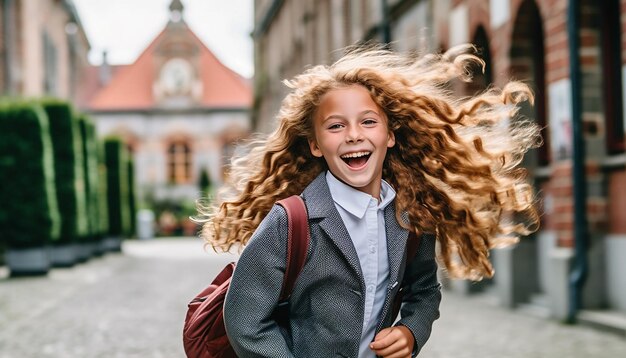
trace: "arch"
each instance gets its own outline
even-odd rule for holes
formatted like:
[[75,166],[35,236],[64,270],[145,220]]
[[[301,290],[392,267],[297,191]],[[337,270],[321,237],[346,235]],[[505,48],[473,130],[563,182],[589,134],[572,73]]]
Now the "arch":
[[544,166],[549,163],[549,148],[547,128],[546,102],[545,55],[544,34],[543,23],[539,9],[534,0],[524,0],[518,9],[514,24],[511,42],[510,57],[511,61],[510,74],[512,78],[524,81],[530,85],[535,94],[535,102],[534,107],[524,106],[521,114],[534,119],[542,129],[541,134],[545,145],[530,152],[525,163],[528,167]]
[[493,82],[493,65],[491,55],[491,50],[489,45],[489,41],[487,33],[485,29],[481,24],[476,29],[471,43],[476,46],[477,54],[485,63],[484,71],[479,67],[473,68],[471,69],[474,75],[472,82],[467,85],[468,94],[472,95],[483,91],[489,87]]
[[[511,45],[509,54],[510,60],[509,77],[527,83],[535,93],[535,105],[531,106],[527,101],[521,105],[520,115],[532,119],[543,128],[541,133],[545,143],[547,139],[546,125],[545,76],[545,56],[543,23],[538,6],[534,0],[524,0],[518,9],[513,22],[513,28],[510,41]],[[501,286],[502,291],[511,290],[514,295],[501,295],[501,300],[505,305],[514,306],[520,303],[529,303],[538,308],[546,308],[546,298],[545,294],[548,290],[549,250],[543,249],[551,244],[550,238],[540,232],[523,238],[509,256],[503,256],[500,252],[495,254],[501,258],[496,260],[496,271],[503,272],[510,277],[501,280],[496,278],[496,285]],[[535,175],[537,167],[548,165],[548,144],[530,151],[525,156],[522,165]],[[537,192],[539,192],[545,177],[534,175],[529,179],[534,185]],[[524,267],[519,267],[522,262]]]

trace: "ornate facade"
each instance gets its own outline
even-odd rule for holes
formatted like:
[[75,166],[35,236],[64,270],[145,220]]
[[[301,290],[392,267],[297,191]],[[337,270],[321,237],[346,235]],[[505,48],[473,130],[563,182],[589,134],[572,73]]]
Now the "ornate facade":
[[191,30],[185,22],[183,4],[176,0],[170,4],[170,20],[162,31],[147,47],[131,65],[113,66],[106,63],[90,69],[89,78],[85,83],[86,95],[82,107],[96,120],[99,136],[119,136],[123,138],[131,150],[135,163],[135,176],[139,199],[145,201],[194,201],[207,193],[200,193],[199,183],[202,171],[206,171],[214,184],[218,185],[223,181],[224,168],[235,149],[236,141],[249,132],[249,109],[252,96],[249,81],[222,64]]

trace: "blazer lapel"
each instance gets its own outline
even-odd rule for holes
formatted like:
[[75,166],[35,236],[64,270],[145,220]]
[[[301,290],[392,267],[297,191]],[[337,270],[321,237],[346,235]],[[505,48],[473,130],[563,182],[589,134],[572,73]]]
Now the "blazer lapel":
[[390,285],[398,281],[399,272],[405,255],[404,254],[408,237],[408,230],[401,227],[396,218],[395,214],[396,212],[394,203],[392,203],[385,208],[385,225],[387,240],[387,248],[388,252],[390,276]]
[[364,287],[364,281],[358,255],[352,241],[339,213],[336,208],[326,181],[325,172],[321,172],[303,192],[303,196],[307,205],[309,219],[320,219],[319,224],[320,227],[335,245],[360,279]]

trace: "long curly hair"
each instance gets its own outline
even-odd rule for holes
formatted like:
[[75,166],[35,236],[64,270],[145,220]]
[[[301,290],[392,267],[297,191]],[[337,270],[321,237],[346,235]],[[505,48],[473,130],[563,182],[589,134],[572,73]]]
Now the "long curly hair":
[[[230,170],[231,181],[214,206],[197,205],[200,215],[197,220],[204,223],[201,235],[215,250],[228,251],[235,245],[244,246],[276,201],[301,192],[321,172],[328,168],[324,159],[312,156],[308,142],[314,136],[313,117],[322,96],[330,90],[356,84],[364,86],[388,117],[388,129],[395,134],[396,145],[388,149],[383,168],[383,177],[397,192],[395,203],[398,222],[407,229],[419,234],[426,232],[436,233],[439,244],[439,258],[452,277],[479,279],[494,273],[489,257],[489,249],[515,243],[520,235],[527,235],[537,229],[539,220],[534,205],[533,189],[526,181],[526,171],[518,167],[526,151],[541,144],[540,129],[530,120],[518,117],[519,103],[534,100],[531,91],[525,83],[511,81],[502,89],[491,88],[473,97],[456,98],[449,88],[453,80],[471,81],[471,68],[484,65],[472,45],[462,45],[441,54],[418,55],[413,53],[397,53],[379,46],[349,48],[343,57],[330,66],[315,66],[285,83],[292,90],[283,101],[277,118],[278,128],[268,136],[251,141],[248,152],[233,160]],[[403,213],[408,214],[408,222],[402,219]]]

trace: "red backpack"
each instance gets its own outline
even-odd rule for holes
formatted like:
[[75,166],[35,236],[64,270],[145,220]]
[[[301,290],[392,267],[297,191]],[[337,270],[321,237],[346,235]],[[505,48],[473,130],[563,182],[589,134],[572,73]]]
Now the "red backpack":
[[[227,358],[236,357],[226,335],[223,317],[223,305],[235,266],[234,262],[227,265],[217,276],[211,284],[194,298],[189,303],[183,330],[183,345],[188,358]],[[296,280],[305,262],[310,239],[306,208],[301,196],[295,195],[277,202],[286,210],[288,219],[288,232],[286,273],[283,281],[280,299],[281,302],[287,302]],[[287,322],[287,313],[285,308],[277,310],[275,314],[278,322]]]

